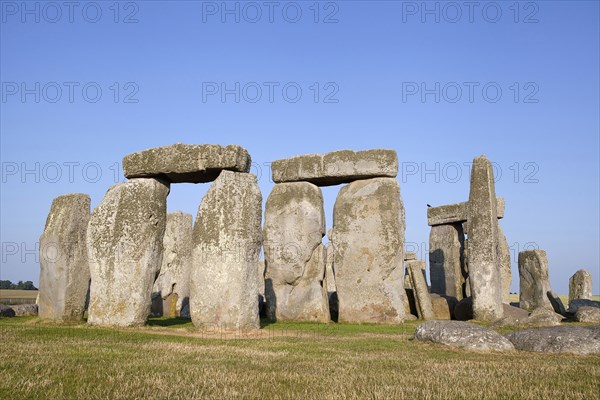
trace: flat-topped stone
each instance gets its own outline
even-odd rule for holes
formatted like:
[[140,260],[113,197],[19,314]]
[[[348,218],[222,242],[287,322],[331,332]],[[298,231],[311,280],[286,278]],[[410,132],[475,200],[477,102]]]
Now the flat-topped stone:
[[[468,209],[468,202],[457,203],[427,208],[427,217],[429,226],[441,225],[446,224],[463,223],[467,221]],[[505,204],[505,198],[497,198],[496,200],[497,210],[496,212],[498,220],[504,218]]]
[[234,145],[223,146],[211,144],[189,144],[177,143],[172,145],[153,148],[130,154],[123,158],[123,170],[126,178],[155,177],[166,179],[173,183],[187,182],[192,183],[204,183],[214,181],[223,169],[238,172],[250,172],[251,158],[247,150],[240,146]]
[[273,182],[277,183],[303,181],[310,182],[318,186],[327,186],[352,182],[356,180],[380,177],[396,177],[398,173],[398,159],[395,151],[386,149],[373,149],[362,151],[342,150],[321,154],[314,154],[302,155],[274,161],[271,166]]

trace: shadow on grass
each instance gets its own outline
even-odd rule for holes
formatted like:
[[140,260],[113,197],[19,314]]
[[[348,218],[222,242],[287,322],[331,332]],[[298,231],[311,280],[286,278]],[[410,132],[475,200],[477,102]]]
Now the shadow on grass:
[[149,318],[147,324],[148,326],[169,327],[183,326],[191,324],[191,320],[190,319],[175,317],[177,318]]

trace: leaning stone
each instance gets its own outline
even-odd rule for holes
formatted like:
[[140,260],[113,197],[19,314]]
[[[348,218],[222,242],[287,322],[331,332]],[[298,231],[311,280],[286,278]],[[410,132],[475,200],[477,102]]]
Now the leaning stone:
[[163,254],[163,238],[166,222],[166,199],[169,192],[169,184],[155,179],[132,179],[132,180],[112,186],[93,212],[88,226],[87,237],[91,276],[90,299],[88,314],[88,323],[93,325],[112,326],[137,326],[145,323],[150,312],[152,287],[160,268]]
[[[427,210],[428,225],[430,226],[450,224],[461,223],[466,223],[468,220],[468,202],[460,202],[462,203],[457,203],[435,207],[428,207]],[[497,198],[496,203],[496,212],[498,220],[504,218],[505,202],[504,198]],[[467,231],[467,226],[463,228]]]
[[553,308],[547,296],[547,292],[551,290],[548,273],[548,264],[546,252],[543,250],[531,250],[519,252],[518,263],[520,282],[520,292],[519,297],[520,307],[525,309],[532,310],[540,307]]
[[40,319],[59,321],[80,320],[84,317],[86,296],[90,280],[90,269],[88,261],[86,245],[86,232],[90,215],[90,197],[85,194],[69,194],[58,197],[53,201],[39,245],[40,257],[39,314]]
[[580,322],[593,323],[600,323],[600,308],[596,307],[582,306],[584,307],[579,307],[576,313],[575,317],[576,321]]
[[405,252],[404,256],[404,260],[407,261],[416,260],[417,258],[416,253],[412,252]]
[[259,329],[258,298],[259,286],[257,268],[262,241],[261,221],[262,217],[262,197],[255,175],[228,171],[223,171],[211,186],[199,206],[193,232],[193,266],[191,274],[190,303],[191,318],[196,327],[208,327],[216,329]]
[[499,223],[498,224],[498,257],[500,265],[501,291],[502,303],[510,303],[510,288],[512,281],[512,279],[510,249],[506,238]]
[[600,301],[596,301],[585,299],[576,299],[578,300],[573,300],[569,302],[569,312],[573,314],[577,312],[580,307],[595,307],[600,308]]
[[404,210],[398,182],[391,178],[376,178],[353,182],[341,189],[337,197],[334,208],[334,226],[333,230],[334,266],[339,308],[339,322],[363,323],[361,322],[398,323],[403,321],[405,315],[403,277],[404,219]]
[[549,300],[555,312],[562,315],[566,315],[566,310],[564,306],[562,301],[558,295],[552,291],[548,291],[547,294]]
[[558,326],[554,327],[537,328],[522,330],[518,330],[508,334],[506,338],[512,342],[516,349],[526,351],[534,352],[557,353],[567,353],[581,355],[587,355],[600,354],[600,326]]
[[218,145],[207,144],[201,145],[193,145],[179,143],[171,145],[149,149],[127,155],[123,159],[123,167],[125,178],[145,178],[150,177],[163,178],[173,183],[185,182],[194,183],[201,183],[214,181],[219,175],[222,170],[227,170],[239,172],[250,172],[251,159],[246,149],[236,145],[229,145],[225,147]]
[[464,242],[464,235],[461,223],[456,224],[432,226],[430,231],[429,242],[429,259],[431,286],[432,293],[436,293],[444,296],[452,296],[459,300],[464,297],[464,293],[463,289],[465,281],[466,272],[464,268],[464,260],[463,256]]
[[429,320],[435,319],[432,302],[428,289],[424,273],[424,268],[425,262],[420,260],[415,260],[406,262],[411,282],[411,286],[413,290],[417,312],[420,319]]
[[321,190],[316,186],[307,182],[293,182],[275,185],[266,202],[264,234],[264,248],[266,264],[266,291],[267,315],[271,321],[307,321],[330,322],[327,287],[323,284],[325,275],[326,259],[325,249],[321,242],[325,232],[325,220]]
[[163,299],[163,316],[174,317],[180,316],[182,307],[185,302],[189,301],[189,286],[190,272],[192,265],[192,215],[179,211],[167,214],[166,225],[163,241],[163,257],[159,275],[154,283],[153,292],[158,294]]
[[415,333],[415,340],[437,343],[468,350],[485,352],[492,351],[504,352],[514,350],[512,343],[498,333],[491,329],[467,322],[457,321],[428,321],[418,326]]
[[379,177],[396,177],[398,172],[398,162],[397,155],[394,150],[375,149],[362,151],[341,150],[323,154],[308,154],[274,161],[271,166],[273,182],[277,183],[307,181],[319,186],[326,186],[347,183],[357,180],[369,179]]
[[592,300],[592,277],[590,273],[585,269],[581,269],[576,272],[569,280],[569,303],[573,300],[583,299]]
[[468,239],[469,243],[468,256],[468,266],[474,318],[483,321],[492,321],[502,318],[503,313],[501,289],[500,262],[498,258],[498,236],[497,209],[493,171],[491,163],[484,155],[474,159],[471,172],[470,191],[468,207]]

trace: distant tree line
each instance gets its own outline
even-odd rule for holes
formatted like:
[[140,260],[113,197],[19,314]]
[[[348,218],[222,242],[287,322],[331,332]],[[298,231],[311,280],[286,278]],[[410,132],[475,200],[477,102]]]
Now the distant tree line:
[[34,286],[32,281],[19,281],[15,284],[13,283],[9,280],[0,280],[0,290],[2,289],[13,290],[39,290]]

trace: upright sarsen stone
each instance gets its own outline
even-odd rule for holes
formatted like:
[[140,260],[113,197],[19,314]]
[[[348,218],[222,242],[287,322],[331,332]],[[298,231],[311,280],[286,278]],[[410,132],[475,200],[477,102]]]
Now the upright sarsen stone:
[[181,310],[189,300],[189,276],[192,263],[192,215],[178,211],[167,214],[166,227],[163,242],[163,253],[162,262],[159,275],[154,283],[153,292],[164,300],[170,299],[171,306],[168,310],[163,306],[163,316],[176,317],[181,316]]
[[460,300],[464,297],[464,289],[466,273],[464,265],[464,235],[461,222],[449,225],[437,225],[431,227],[429,242],[429,256],[431,287],[431,292],[446,296],[450,296]]
[[85,194],[68,194],[56,198],[52,203],[51,209],[46,221],[45,228],[39,242],[40,262],[39,299],[39,317],[42,319],[58,321],[79,320],[83,317],[90,277],[86,246],[86,232],[90,214],[90,197]]
[[95,325],[116,326],[135,326],[144,324],[150,312],[152,287],[162,262],[163,238],[166,222],[166,199],[169,192],[169,184],[155,179],[135,179],[112,186],[98,206],[93,212],[88,227],[87,238],[91,277],[90,300],[88,315],[88,323]]
[[334,206],[334,222],[332,242],[334,253],[334,266],[339,308],[339,322],[359,322],[399,323],[403,321],[405,315],[403,279],[404,211],[398,182],[392,178],[376,178],[352,182],[340,190]]
[[590,273],[585,269],[581,269],[576,272],[569,280],[569,303],[574,300],[583,299],[592,300],[592,277]]
[[498,257],[500,265],[501,291],[501,296],[503,304],[510,304],[510,288],[512,281],[510,250],[507,239],[506,238],[499,223],[498,224]]
[[411,261],[407,261],[406,266],[411,282],[417,312],[420,319],[428,320],[435,319],[435,316],[431,297],[428,291],[427,283],[425,277],[425,262],[420,260],[413,260]]
[[520,293],[519,297],[520,307],[524,309],[531,310],[541,307],[547,308],[553,311],[553,306],[548,298],[547,293],[551,290],[549,281],[547,256],[545,250],[530,250],[520,252],[518,258],[518,263],[520,282]]
[[308,182],[296,182],[276,184],[267,200],[265,212],[264,245],[266,268],[266,280],[265,291],[267,306],[267,316],[272,320],[315,321],[326,322],[330,320],[327,291],[327,287],[323,284],[325,275],[326,255],[322,240],[325,233],[325,222],[322,193],[318,187]]
[[500,319],[503,315],[501,288],[500,263],[498,256],[498,231],[496,198],[493,172],[491,163],[484,155],[474,159],[472,167],[468,208],[468,267],[471,292],[473,303],[473,315],[475,320],[490,321]]
[[259,278],[257,272],[257,266],[262,240],[261,222],[262,216],[262,198],[255,174],[222,171],[208,191],[199,206],[193,233],[193,265],[191,273],[190,304],[191,317],[195,326],[231,329],[252,329],[260,327],[258,310]]

